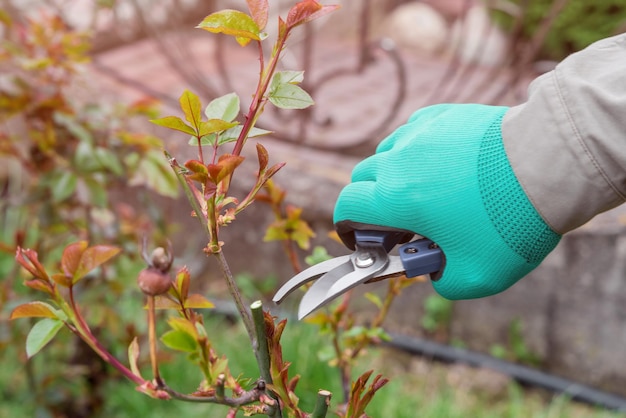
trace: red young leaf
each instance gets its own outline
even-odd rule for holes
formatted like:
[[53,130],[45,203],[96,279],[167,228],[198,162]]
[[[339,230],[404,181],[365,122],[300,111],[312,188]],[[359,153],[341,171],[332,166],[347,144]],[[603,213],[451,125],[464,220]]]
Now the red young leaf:
[[226,177],[233,173],[236,168],[244,161],[244,157],[235,155],[227,154],[223,154],[219,159],[217,164],[211,164],[207,166],[211,178],[216,185],[218,183]]
[[292,28],[298,25],[305,23],[310,16],[322,9],[322,5],[314,0],[304,0],[295,4],[289,11],[287,17],[286,23],[289,28]]
[[197,160],[189,160],[183,165],[194,174],[187,176],[192,180],[197,181],[203,184],[208,180],[209,175],[207,167],[201,162]]
[[70,287],[72,284],[72,275],[67,275],[63,273],[59,273],[57,274],[53,274],[51,277],[54,282],[64,287]]
[[218,164],[209,164],[205,167],[207,167],[207,172],[209,177],[214,184],[216,184],[219,182],[218,178],[222,168],[223,167]]
[[[326,15],[338,9],[341,6],[337,5],[324,6],[314,0],[303,0],[292,7],[287,16],[286,26],[290,29],[302,24]],[[280,21],[279,26],[280,28]]]
[[263,172],[267,166],[269,160],[269,156],[267,151],[263,145],[257,142],[256,146],[259,164],[259,172]]
[[32,279],[34,280],[29,280],[24,283],[29,288],[47,293],[50,295],[54,295],[54,290],[50,282],[39,279]]
[[268,0],[246,0],[247,2],[248,8],[253,19],[258,26],[259,30],[263,30],[267,24],[268,18],[268,13],[269,9]]
[[84,277],[87,274],[94,269],[119,253],[120,249],[115,247],[104,245],[98,245],[87,248],[82,254],[79,265],[73,276],[73,282],[74,284]]
[[273,175],[286,165],[285,161],[274,165],[267,170],[265,174],[265,181],[269,180]]
[[38,259],[38,255],[36,251],[29,249],[25,249],[18,247],[16,251],[16,255],[15,258],[18,263],[27,270],[34,276],[39,279],[46,281],[50,281],[44,267],[41,264]]
[[338,5],[325,5],[327,6],[322,6],[322,8],[308,17],[308,19],[306,19],[306,23],[307,22],[320,18],[333,12],[337,10],[342,6]]
[[40,317],[57,318],[57,317],[52,306],[46,303],[38,301],[35,301],[27,303],[18,306],[12,311],[9,319],[25,318]]
[[64,250],[61,261],[61,266],[64,274],[68,277],[73,277],[79,265],[81,257],[84,252],[88,246],[88,241],[79,241],[66,246]]

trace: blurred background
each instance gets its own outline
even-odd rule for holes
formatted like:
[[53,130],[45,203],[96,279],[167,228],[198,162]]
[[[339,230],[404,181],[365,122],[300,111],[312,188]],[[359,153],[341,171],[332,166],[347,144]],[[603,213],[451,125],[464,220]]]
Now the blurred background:
[[[155,242],[173,241],[178,265],[188,264],[199,289],[218,299],[225,294],[216,266],[199,252],[206,243],[162,153],[163,147],[180,160],[194,155],[186,139],[149,124],[148,119],[179,112],[178,98],[185,88],[197,93],[204,103],[231,91],[239,93],[246,110],[258,76],[258,50],[194,28],[208,13],[225,8],[247,10],[244,0],[0,0],[0,359],[0,416],[82,417],[93,416],[140,416],[161,407],[137,394],[104,367],[94,356],[68,334],[28,362],[22,350],[30,323],[7,320],[14,306],[32,299],[13,260],[17,245],[36,248],[46,264],[58,262],[63,245],[78,239],[118,244],[125,250],[101,282],[87,281],[82,298],[95,329],[122,357],[134,334],[146,331],[134,278],[142,265],[139,242],[146,233]],[[524,101],[530,80],[552,69],[561,59],[595,41],[626,31],[626,6],[622,0],[423,0],[341,0],[342,9],[293,33],[280,69],[305,70],[304,86],[317,104],[303,111],[265,111],[258,125],[275,133],[262,139],[273,162],[288,162],[276,177],[289,202],[304,209],[303,216],[316,234],[312,246],[322,246],[335,256],[347,251],[330,237],[334,201],[358,161],[374,152],[376,144],[422,106],[445,102],[515,105]],[[425,416],[538,416],[600,416],[603,412],[516,389],[518,379],[500,370],[470,368],[459,359],[442,369],[418,342],[429,341],[482,354],[566,378],[565,385],[580,383],[623,398],[626,390],[626,209],[616,208],[566,236],[540,268],[505,293],[484,300],[448,302],[435,295],[428,283],[406,289],[394,306],[386,330],[409,339],[419,356],[376,352],[381,367],[418,381],[401,381],[395,389],[422,388],[421,404],[388,416],[409,416],[421,407]],[[263,243],[266,227],[274,220],[270,207],[258,206],[224,231],[225,251],[249,298],[267,297],[293,274],[278,242]],[[294,1],[271,0],[268,38],[276,37],[276,19],[286,14]],[[244,176],[233,188],[243,196],[253,182],[254,166]],[[367,322],[369,305],[354,298],[352,308]],[[159,416],[182,412],[169,405]],[[317,357],[315,343],[311,352],[299,355]],[[205,409],[183,410],[190,415]],[[317,336],[305,328],[302,335]],[[377,292],[378,283],[366,290]]]

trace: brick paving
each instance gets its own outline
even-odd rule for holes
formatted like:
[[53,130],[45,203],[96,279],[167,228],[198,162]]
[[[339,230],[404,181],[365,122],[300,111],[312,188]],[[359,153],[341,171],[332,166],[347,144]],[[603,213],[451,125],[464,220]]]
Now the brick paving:
[[[475,68],[467,72],[457,71],[449,82],[440,87],[441,80],[448,70],[449,56],[432,56],[400,50],[406,74],[405,99],[394,115],[389,112],[399,85],[391,59],[376,53],[378,60],[359,74],[351,74],[335,78],[316,89],[313,95],[316,105],[312,108],[313,120],[330,122],[325,124],[315,123],[309,124],[307,142],[317,147],[339,147],[355,145],[366,140],[376,141],[381,138],[370,138],[374,129],[386,118],[391,119],[384,134],[400,124],[415,110],[427,104],[443,101],[469,101],[484,102],[486,97],[505,86],[504,73],[494,77],[488,68]],[[175,71],[161,52],[154,40],[146,39],[99,54],[97,58],[99,63],[114,70],[124,77],[163,95],[176,99],[185,88],[195,89]],[[199,30],[174,33],[164,40],[178,60],[178,64],[193,69],[207,82],[222,93],[230,92],[220,78],[214,52],[216,47],[216,36]],[[321,36],[316,39],[311,69],[306,76],[307,82],[314,84],[327,74],[356,67],[358,60],[356,43],[348,39]],[[227,44],[226,67],[245,109],[258,75],[258,58],[254,47],[241,48],[230,39],[226,39]],[[100,83],[105,91],[114,92],[117,98],[130,101],[145,96],[144,92],[116,80],[95,68]],[[288,112],[286,118],[277,118],[274,112],[267,112],[262,116],[261,123],[269,124],[272,129],[295,138],[298,132],[296,118]],[[297,45],[292,49],[287,49],[283,65],[287,69],[301,69],[297,56],[300,52]],[[509,97],[499,103],[514,104],[516,100]],[[185,50],[195,55],[192,60],[184,56]],[[492,79],[487,83],[483,82],[486,77]]]

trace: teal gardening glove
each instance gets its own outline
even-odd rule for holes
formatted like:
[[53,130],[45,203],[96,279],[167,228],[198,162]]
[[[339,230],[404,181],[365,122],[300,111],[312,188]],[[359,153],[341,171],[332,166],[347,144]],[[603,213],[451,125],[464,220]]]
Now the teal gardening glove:
[[354,170],[351,183],[341,192],[335,208],[334,221],[340,236],[349,247],[354,228],[363,229],[368,225],[405,230],[427,237],[439,245],[445,255],[445,266],[439,279],[432,282],[436,292],[449,299],[470,299],[496,294],[508,288],[536,267],[559,242],[560,236],[549,227],[537,212],[519,184],[506,156],[501,133],[501,121],[508,108],[471,104],[447,104],[427,107],[414,113],[406,125],[400,127],[379,145],[375,155],[361,162]]

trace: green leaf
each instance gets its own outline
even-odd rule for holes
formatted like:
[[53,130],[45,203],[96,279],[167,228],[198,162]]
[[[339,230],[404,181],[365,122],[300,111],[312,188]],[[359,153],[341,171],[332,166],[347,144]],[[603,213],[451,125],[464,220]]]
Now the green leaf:
[[[175,198],[178,196],[178,188],[179,184],[174,172],[160,152],[156,150],[151,150],[145,154],[138,164],[133,176],[129,181],[129,185],[134,186],[144,186],[164,196]],[[124,161],[130,166],[136,163],[137,156],[130,153]]]
[[308,265],[312,266],[314,265],[333,258],[331,255],[329,255],[325,247],[321,246],[315,246],[312,252],[309,256],[305,257],[305,261]]
[[198,335],[198,331],[195,325],[189,319],[173,317],[168,320],[168,325],[174,330],[184,332],[188,334],[195,340]]
[[380,327],[376,327],[371,329],[367,332],[367,336],[370,338],[375,338],[379,339],[383,341],[391,341],[391,337],[390,336],[383,328]]
[[270,90],[277,88],[283,84],[297,84],[301,83],[304,79],[304,71],[296,71],[287,70],[283,71],[277,71],[272,78],[270,86]]
[[379,295],[369,292],[368,292],[363,296],[370,301],[380,309],[381,309],[383,305],[381,299]]
[[205,112],[207,119],[221,119],[231,123],[236,118],[240,111],[240,101],[239,96],[235,93],[229,93],[211,101],[206,107]]
[[225,372],[227,370],[228,364],[228,359],[224,357],[218,359],[212,364],[211,371],[211,376],[215,379],[221,374]]
[[[218,145],[222,145],[228,143],[236,141],[244,127],[238,124],[232,128],[228,129],[221,133],[219,135]],[[270,134],[273,132],[271,131],[254,127],[249,131],[248,138],[257,137]],[[208,145],[213,146],[215,143],[216,134],[210,134],[208,135],[202,136],[201,141],[202,146]],[[197,139],[194,135],[189,141],[189,146],[197,146]]]
[[161,337],[161,341],[168,347],[174,350],[186,352],[195,352],[197,348],[197,342],[191,335],[186,332],[179,330],[170,330]]
[[60,112],[54,112],[53,117],[55,121],[60,125],[64,127],[77,139],[82,142],[93,143],[93,139],[92,132],[80,123],[78,119],[73,115],[67,114]]
[[149,120],[154,124],[168,128],[174,130],[180,131],[186,133],[190,135],[196,135],[196,130],[192,127],[186,124],[183,120],[176,116],[167,116],[162,118]]
[[93,157],[98,161],[101,166],[107,169],[117,176],[121,176],[125,173],[122,165],[117,156],[112,152],[105,148],[101,147],[96,147],[94,151]]
[[368,329],[363,326],[354,326],[344,332],[342,336],[345,338],[355,338],[367,335],[367,330]]
[[93,206],[99,208],[106,208],[108,201],[107,188],[99,181],[93,178],[84,178],[80,180],[82,180],[89,193],[89,203]]
[[238,125],[238,122],[228,122],[224,120],[218,119],[212,119],[200,123],[199,127],[199,131],[198,135],[202,137],[207,135],[221,132],[234,127]]
[[235,37],[236,41],[242,46],[247,45],[252,40],[260,40],[260,30],[256,22],[248,15],[240,11],[227,9],[212,14],[206,17],[197,27],[213,33],[221,33]]
[[96,171],[101,170],[103,166],[97,158],[95,158],[95,147],[91,143],[87,142],[80,142],[76,148],[73,158],[76,169],[81,172],[92,172]]
[[26,349],[27,357],[30,358],[39,352],[47,343],[51,341],[58,332],[63,326],[63,322],[57,319],[46,318],[36,323],[30,331],[26,339]]
[[183,301],[187,298],[189,290],[190,282],[190,273],[186,267],[183,267],[177,272],[174,283],[174,287],[179,296]]
[[277,107],[284,109],[304,109],[314,104],[313,100],[309,94],[299,86],[293,84],[285,83],[286,84],[281,84],[275,89],[269,93],[269,101]]
[[62,202],[72,196],[75,191],[77,184],[78,177],[72,172],[70,171],[65,171],[57,178],[52,180],[52,187],[51,191],[52,195],[52,203],[58,203]]
[[185,90],[182,94],[179,99],[179,103],[187,121],[194,127],[196,132],[199,130],[201,119],[201,103],[199,97],[195,94],[189,91],[190,90]]
[[57,318],[54,308],[50,305],[46,303],[38,301],[34,301],[32,302],[26,303],[18,306],[12,311],[9,319],[26,318],[38,317],[51,318]]

